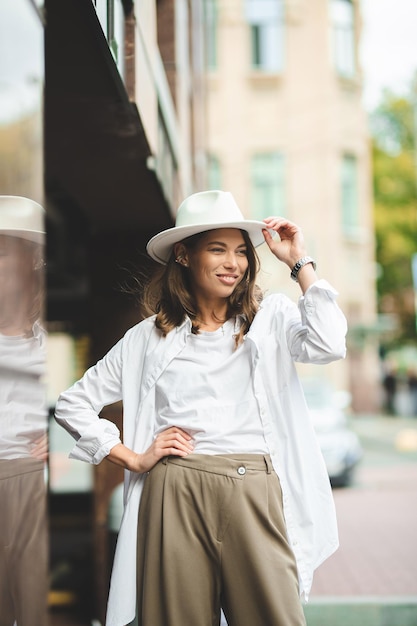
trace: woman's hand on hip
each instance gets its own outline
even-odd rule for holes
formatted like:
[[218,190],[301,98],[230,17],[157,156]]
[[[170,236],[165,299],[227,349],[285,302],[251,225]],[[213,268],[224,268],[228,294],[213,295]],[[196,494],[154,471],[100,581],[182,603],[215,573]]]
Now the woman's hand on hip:
[[192,441],[192,437],[182,429],[177,427],[170,427],[157,435],[152,443],[144,453],[137,453],[122,444],[118,444],[112,448],[107,458],[111,461],[131,471],[139,473],[144,473],[151,470],[161,458],[168,456],[174,456],[185,457],[193,451],[194,447]]
[[185,431],[178,427],[170,427],[157,435],[151,445],[143,454],[139,455],[141,458],[141,472],[146,472],[153,468],[156,463],[162,458],[170,455],[184,457],[193,452],[194,447],[192,441],[192,437]]

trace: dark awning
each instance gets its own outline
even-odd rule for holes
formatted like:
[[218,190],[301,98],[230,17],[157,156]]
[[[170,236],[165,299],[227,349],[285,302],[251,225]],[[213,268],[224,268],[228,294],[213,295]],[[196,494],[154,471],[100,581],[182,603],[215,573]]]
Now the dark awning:
[[145,237],[172,224],[172,217],[155,173],[146,167],[150,151],[138,110],[129,100],[91,1],[87,0],[46,0],[45,59],[45,180],[47,193],[59,201],[60,195],[73,201],[86,216],[93,230],[122,230],[139,229]]
[[[95,349],[99,352],[120,334],[123,324],[118,319],[129,305],[120,295],[118,286],[126,277],[123,268],[138,264],[144,267],[147,261],[144,251],[146,241],[156,232],[173,225],[169,207],[155,173],[146,166],[150,151],[142,122],[135,104],[130,102],[123,82],[117,69],[91,0],[45,0],[45,181],[48,236],[48,321],[70,320],[74,328],[96,332],[100,336]],[[111,319],[111,333],[98,328],[97,308],[103,303]]]

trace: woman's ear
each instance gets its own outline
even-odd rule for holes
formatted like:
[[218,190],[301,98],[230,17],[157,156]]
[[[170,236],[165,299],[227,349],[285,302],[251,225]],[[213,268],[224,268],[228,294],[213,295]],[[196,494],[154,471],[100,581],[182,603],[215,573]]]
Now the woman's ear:
[[174,249],[175,261],[185,267],[189,266],[188,265],[188,258],[187,251],[183,243],[178,243],[174,245]]

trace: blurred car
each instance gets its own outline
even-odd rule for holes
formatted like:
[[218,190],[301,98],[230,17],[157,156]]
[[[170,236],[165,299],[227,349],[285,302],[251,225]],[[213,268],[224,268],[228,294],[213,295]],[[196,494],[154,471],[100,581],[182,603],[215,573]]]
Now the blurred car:
[[350,485],[356,468],[364,453],[358,437],[349,426],[346,414],[346,410],[350,403],[350,394],[346,392],[336,392],[327,384],[322,381],[310,380],[304,380],[302,383],[306,400],[331,482],[333,487],[344,487]]

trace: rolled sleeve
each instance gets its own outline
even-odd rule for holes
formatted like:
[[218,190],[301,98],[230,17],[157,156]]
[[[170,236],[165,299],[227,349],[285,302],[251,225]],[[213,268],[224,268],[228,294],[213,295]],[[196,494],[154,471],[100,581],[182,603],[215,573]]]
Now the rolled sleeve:
[[313,283],[307,290],[304,295],[300,296],[299,303],[301,307],[303,304],[309,308],[314,307],[315,309],[317,298],[324,297],[329,298],[332,300],[336,300],[339,294],[326,280],[320,279]]
[[116,445],[121,442],[119,429],[114,423],[98,416],[103,407],[122,400],[122,341],[119,341],[104,358],[86,372],[83,377],[70,388],[61,394],[55,408],[55,418],[58,423],[67,430],[77,443],[70,453],[70,457],[97,465],[110,451]]
[[99,464],[110,452],[113,447],[121,442],[119,429],[111,422],[105,419],[99,419],[99,421],[92,424],[83,434],[79,439],[69,455],[71,458],[95,464]]
[[324,364],[346,357],[346,342],[347,324],[346,319],[336,301],[338,293],[326,280],[321,279],[313,284],[299,300],[299,310],[301,317],[301,327],[294,324],[290,328],[290,338],[291,352],[296,360],[300,362],[320,363]]

